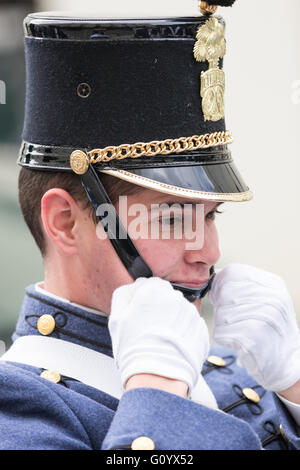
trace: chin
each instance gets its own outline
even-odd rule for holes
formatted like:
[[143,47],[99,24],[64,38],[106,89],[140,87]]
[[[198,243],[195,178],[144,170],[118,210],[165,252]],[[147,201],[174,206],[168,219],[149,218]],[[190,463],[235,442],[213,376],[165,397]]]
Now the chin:
[[193,304],[197,309],[200,314],[201,312],[201,299],[198,299],[194,301]]

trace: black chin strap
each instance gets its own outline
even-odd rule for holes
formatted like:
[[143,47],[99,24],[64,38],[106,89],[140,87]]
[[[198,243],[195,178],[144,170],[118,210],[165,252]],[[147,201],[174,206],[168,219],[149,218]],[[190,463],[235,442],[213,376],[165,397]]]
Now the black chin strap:
[[[153,277],[153,273],[139,253],[129,236],[106,192],[94,168],[90,164],[85,174],[81,175],[81,182],[94,209],[96,214],[97,220],[101,222],[105,231],[111,242],[118,256],[133,279],[135,280],[141,277]],[[210,279],[199,289],[195,289],[180,285],[171,283],[175,290],[180,290],[188,301],[193,302],[199,298],[203,298],[209,290],[215,275],[213,266],[210,272]],[[106,204],[108,209],[106,215],[98,214],[99,206]],[[105,224],[103,220],[105,217]]]

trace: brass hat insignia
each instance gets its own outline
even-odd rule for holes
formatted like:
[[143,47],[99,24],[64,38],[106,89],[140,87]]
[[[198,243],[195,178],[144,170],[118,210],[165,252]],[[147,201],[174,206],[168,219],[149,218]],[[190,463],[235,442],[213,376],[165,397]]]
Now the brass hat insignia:
[[204,25],[199,28],[196,38],[197,40],[194,47],[194,58],[200,62],[209,61],[209,69],[201,74],[201,87],[200,94],[202,98],[202,107],[204,116],[204,120],[218,121],[224,117],[224,103],[225,81],[225,74],[219,67],[219,59],[224,57],[226,50],[226,45],[224,35],[224,26],[218,21],[216,17],[211,17]]

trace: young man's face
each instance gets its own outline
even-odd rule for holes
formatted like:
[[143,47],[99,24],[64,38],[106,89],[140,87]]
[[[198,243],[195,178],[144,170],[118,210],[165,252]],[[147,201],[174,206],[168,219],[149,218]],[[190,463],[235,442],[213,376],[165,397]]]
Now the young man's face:
[[[210,275],[210,269],[217,261],[220,255],[218,243],[218,237],[214,219],[219,204],[211,201],[194,201],[168,195],[150,190],[145,190],[137,195],[129,196],[116,204],[116,208],[134,243],[140,254],[152,271],[154,276],[162,278],[172,282],[194,288],[202,286],[208,279]],[[111,295],[117,287],[132,282],[132,280],[116,254],[110,242],[105,245],[107,249],[103,253],[103,240],[99,241],[99,232],[94,236],[92,257],[89,272],[91,280],[98,279],[100,305],[105,300],[104,312],[109,313]],[[105,272],[100,274],[98,261],[103,261],[103,255],[106,259]],[[195,303],[200,309],[200,300]],[[174,207],[171,211],[166,208]]]

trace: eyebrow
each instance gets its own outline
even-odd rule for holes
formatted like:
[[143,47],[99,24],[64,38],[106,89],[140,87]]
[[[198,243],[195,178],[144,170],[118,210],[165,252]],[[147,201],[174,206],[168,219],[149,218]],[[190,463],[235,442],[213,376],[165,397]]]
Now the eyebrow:
[[[167,201],[155,203],[154,204],[161,205],[165,204],[171,206],[174,204],[181,206],[183,209],[185,204],[190,204],[195,206],[196,204],[200,204],[202,203],[198,201],[196,202],[191,201],[181,202],[175,201],[169,200],[171,201]],[[225,202],[219,202],[211,209],[214,210],[224,203]],[[152,206],[153,203],[151,203]]]

